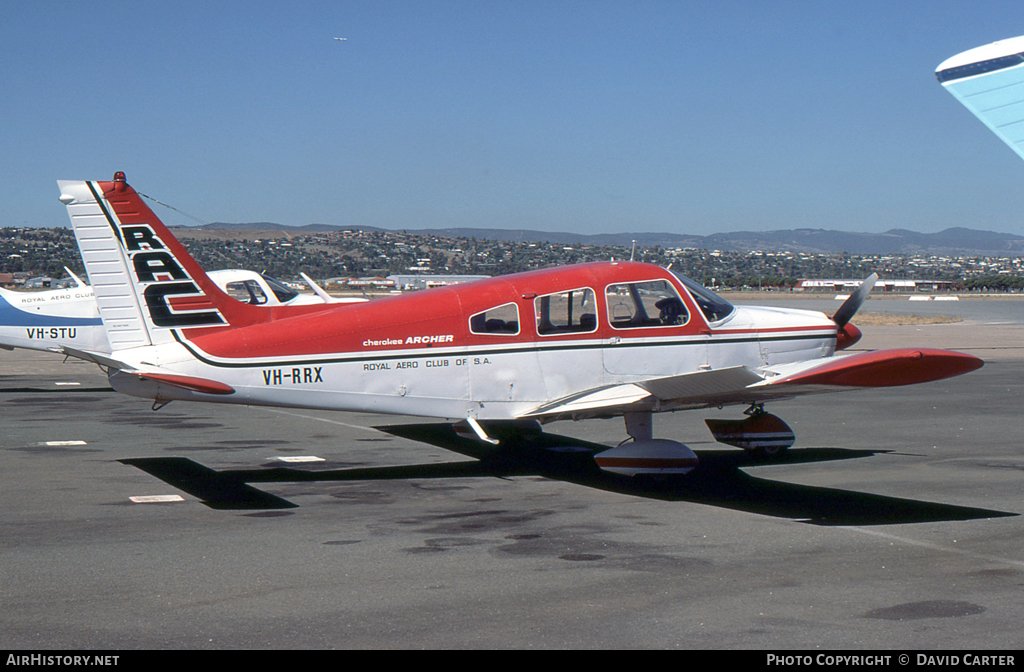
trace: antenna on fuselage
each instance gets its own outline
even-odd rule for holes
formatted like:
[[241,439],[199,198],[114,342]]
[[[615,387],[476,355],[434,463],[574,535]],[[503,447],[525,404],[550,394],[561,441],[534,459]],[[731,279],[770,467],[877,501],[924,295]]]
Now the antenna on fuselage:
[[635,238],[632,242],[630,258],[630,262],[634,261],[635,248],[635,242],[636,244]]

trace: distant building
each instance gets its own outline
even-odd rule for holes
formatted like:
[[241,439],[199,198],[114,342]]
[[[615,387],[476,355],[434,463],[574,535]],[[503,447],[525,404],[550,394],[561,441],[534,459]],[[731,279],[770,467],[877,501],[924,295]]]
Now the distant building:
[[53,278],[46,276],[27,279],[23,286],[27,289],[50,289],[53,283]]
[[343,289],[374,290],[389,290],[395,288],[395,282],[388,278],[378,276],[376,277],[343,277],[329,278],[324,282],[328,287],[333,286]]
[[[953,289],[956,283],[948,280],[882,279],[875,282],[873,290],[886,293],[891,292],[900,293],[948,291]],[[864,279],[805,279],[800,281],[795,289],[799,291],[848,293],[856,290],[862,283]]]
[[404,290],[412,290],[443,286],[462,283],[490,277],[486,275],[454,275],[399,274],[388,276],[388,279],[394,281],[394,286],[399,289]]

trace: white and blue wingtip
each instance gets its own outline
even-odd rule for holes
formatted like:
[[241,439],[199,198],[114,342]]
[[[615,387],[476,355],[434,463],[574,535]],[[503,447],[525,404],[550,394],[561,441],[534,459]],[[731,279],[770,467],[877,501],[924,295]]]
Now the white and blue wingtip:
[[964,51],[945,60],[936,69],[936,76],[942,84],[960,79],[982,75],[1011,67],[1024,63],[1024,35],[998,41]]
[[1020,157],[1024,159],[1024,35],[999,41],[962,52],[946,60],[938,66],[935,75],[942,86]]

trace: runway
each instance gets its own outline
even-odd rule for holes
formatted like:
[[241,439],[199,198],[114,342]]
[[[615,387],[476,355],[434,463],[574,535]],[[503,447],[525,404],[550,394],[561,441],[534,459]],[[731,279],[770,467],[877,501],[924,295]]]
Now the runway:
[[[797,433],[797,443],[779,463],[760,463],[712,441],[704,417],[740,417],[741,407],[655,416],[655,435],[687,442],[702,459],[699,470],[682,479],[653,483],[573,471],[570,453],[547,460],[532,453],[482,461],[441,447],[468,448],[419,418],[175,403],[154,412],[147,401],[113,394],[97,367],[42,353],[0,352],[0,483],[0,647],[7,649],[440,648],[889,649],[1020,649],[1024,573],[1024,454],[1019,407],[1024,355],[1012,326],[967,323],[929,327],[871,327],[860,347],[954,347],[982,356],[987,366],[964,377],[917,386],[819,396],[769,404]],[[625,437],[621,420],[549,424],[546,433],[613,446]]]

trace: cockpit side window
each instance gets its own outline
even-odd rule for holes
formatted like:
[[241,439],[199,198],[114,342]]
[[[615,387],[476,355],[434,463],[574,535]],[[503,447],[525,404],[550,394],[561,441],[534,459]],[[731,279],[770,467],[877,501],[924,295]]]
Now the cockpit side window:
[[676,290],[665,280],[650,281],[609,285],[606,289],[606,299],[610,324],[613,328],[624,329],[665,326],[678,326],[688,323],[689,313]]
[[263,275],[264,280],[267,282],[271,290],[275,295],[280,303],[287,303],[298,296],[298,292],[288,287],[278,280],[268,276]]
[[514,335],[519,333],[519,319],[518,306],[514,303],[508,303],[470,316],[470,331],[475,334],[496,335]]
[[260,305],[266,303],[268,299],[259,284],[252,280],[245,280],[228,283],[225,288],[228,295],[237,300],[252,305]]
[[593,290],[587,287],[538,297],[534,301],[538,335],[544,335],[571,333],[584,333],[596,331],[597,323],[595,296]]
[[687,277],[673,272],[676,277],[688,290],[709,323],[719,322],[732,315],[735,309],[729,302]]

